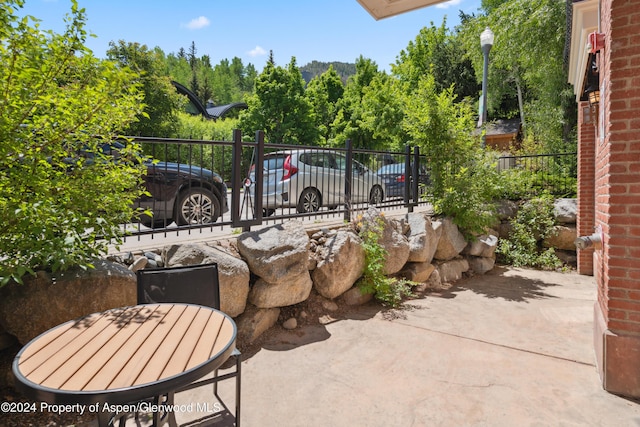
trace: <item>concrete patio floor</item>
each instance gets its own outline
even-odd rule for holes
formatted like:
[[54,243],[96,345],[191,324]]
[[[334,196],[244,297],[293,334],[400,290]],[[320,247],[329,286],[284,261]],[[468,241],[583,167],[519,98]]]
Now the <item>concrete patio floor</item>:
[[[308,325],[289,332],[279,328],[270,332],[257,349],[247,354],[242,369],[242,425],[251,427],[344,426],[640,426],[640,403],[604,392],[597,373],[593,348],[592,315],[596,295],[593,277],[498,267],[486,275],[463,279],[446,291],[425,294],[422,298],[408,301],[402,310],[384,311],[376,303],[350,310],[325,324]],[[207,389],[176,395],[176,403],[210,403],[211,390]],[[186,422],[203,414],[178,413],[178,422]],[[231,383],[225,386],[224,393],[232,393]]]

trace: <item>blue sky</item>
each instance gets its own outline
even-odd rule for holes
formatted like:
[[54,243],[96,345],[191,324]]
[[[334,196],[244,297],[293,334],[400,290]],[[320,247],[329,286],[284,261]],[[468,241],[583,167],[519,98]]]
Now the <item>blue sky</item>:
[[[238,56],[246,64],[253,63],[260,71],[268,59],[269,50],[273,50],[276,64],[284,66],[295,56],[299,67],[313,60],[352,62],[360,55],[375,61],[381,69],[388,70],[401,50],[414,40],[421,28],[433,22],[439,26],[446,15],[449,28],[457,25],[459,9],[469,13],[477,13],[481,0],[454,0],[376,22],[356,0],[183,0],[179,1],[149,0],[78,0],[80,6],[87,10],[87,30],[98,37],[88,39],[87,45],[97,57],[104,57],[110,41],[138,42],[152,48],[158,46],[167,54],[177,52],[183,46],[186,50],[194,41],[198,56],[209,55],[213,64]],[[70,9],[70,0],[27,0],[22,14],[28,14],[42,20],[41,27],[58,31],[64,29],[63,17]]]

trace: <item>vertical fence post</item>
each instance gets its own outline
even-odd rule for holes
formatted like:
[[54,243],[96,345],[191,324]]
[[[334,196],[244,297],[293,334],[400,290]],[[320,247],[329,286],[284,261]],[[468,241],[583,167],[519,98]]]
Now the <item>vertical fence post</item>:
[[413,202],[409,208],[409,212],[413,212],[413,208],[419,204],[419,188],[420,168],[419,147],[415,146],[413,150],[413,158],[412,173],[413,179],[411,183],[412,189],[413,198]]
[[261,225],[263,220],[262,200],[263,196],[263,171],[264,149],[264,135],[262,131],[257,131],[255,135],[256,141],[254,145],[256,154],[254,159],[255,163],[254,178],[253,186],[254,190],[254,199],[252,204],[254,208],[253,218],[243,220],[241,216],[240,204],[241,188],[246,201],[251,197],[249,187],[242,176],[242,151],[243,153],[242,135],[240,130],[234,130],[232,158],[232,223],[234,227],[241,227],[244,232],[250,231],[250,226],[255,225]]
[[254,177],[255,181],[254,186],[255,191],[254,193],[255,197],[254,204],[256,211],[254,215],[258,224],[262,224],[263,216],[263,199],[264,183],[263,179],[264,167],[264,132],[260,130],[255,132],[256,149]]
[[411,180],[412,176],[411,159],[411,154],[410,147],[406,145],[405,150],[405,156],[404,179],[404,203],[405,207],[410,207],[411,191]]
[[235,227],[239,226],[241,218],[240,209],[240,189],[242,185],[241,170],[242,148],[242,139],[241,130],[235,128],[233,132],[232,167],[232,176],[231,185],[232,189],[231,200],[232,200],[231,207],[231,219],[234,226]]
[[347,138],[346,143],[346,166],[345,177],[344,200],[345,211],[344,214],[344,222],[351,222],[351,194],[352,172],[353,152],[351,140]]

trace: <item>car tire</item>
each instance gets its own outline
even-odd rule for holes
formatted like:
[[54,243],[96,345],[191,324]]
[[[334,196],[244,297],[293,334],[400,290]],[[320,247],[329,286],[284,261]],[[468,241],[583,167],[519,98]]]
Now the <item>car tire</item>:
[[321,203],[321,197],[319,192],[314,188],[306,188],[302,193],[299,199],[297,207],[297,213],[307,213],[316,212],[320,209]]
[[384,197],[383,191],[382,187],[378,185],[374,185],[370,191],[369,204],[374,205],[376,205],[382,202]]
[[218,197],[209,190],[205,188],[197,187],[192,187],[181,192],[178,197],[175,215],[177,225],[202,224],[213,223],[217,221],[221,211],[221,205]]

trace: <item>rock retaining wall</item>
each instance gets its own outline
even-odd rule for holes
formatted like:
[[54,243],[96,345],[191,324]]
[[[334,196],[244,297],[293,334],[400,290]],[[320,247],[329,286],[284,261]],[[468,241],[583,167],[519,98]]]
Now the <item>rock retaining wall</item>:
[[[96,271],[71,271],[56,277],[40,274],[34,278],[26,278],[24,286],[10,285],[0,289],[0,326],[24,344],[42,332],[60,323],[89,313],[119,306],[135,304],[135,270],[146,267],[187,265],[215,262],[219,265],[222,310],[236,319],[241,340],[252,342],[277,322],[282,309],[302,302],[313,296],[328,304],[337,299],[348,305],[363,304],[371,299],[372,295],[362,295],[356,285],[365,268],[365,255],[361,240],[352,225],[308,232],[299,221],[292,221],[241,234],[237,239],[209,244],[171,245],[155,251],[112,258],[115,264],[101,260]],[[435,219],[423,213],[411,213],[399,218],[388,218],[372,207],[362,216],[361,221],[383,220],[384,228],[379,242],[389,253],[383,270],[387,274],[436,287],[459,280],[465,273],[483,274],[493,269],[498,240],[517,211],[517,204],[506,203],[500,208],[502,221],[495,229],[469,243],[450,219]],[[557,203],[558,231],[544,243],[571,254],[575,231],[575,203],[566,199]],[[299,322],[286,319],[289,328]]]

